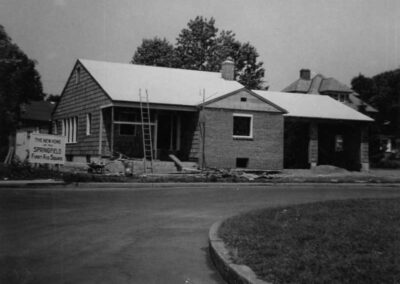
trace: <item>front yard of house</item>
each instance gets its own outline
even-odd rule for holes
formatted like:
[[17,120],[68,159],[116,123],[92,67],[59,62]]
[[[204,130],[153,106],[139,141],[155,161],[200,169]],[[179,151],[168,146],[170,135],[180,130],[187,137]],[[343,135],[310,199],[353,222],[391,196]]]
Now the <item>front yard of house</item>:
[[14,163],[9,165],[0,164],[0,180],[24,180],[47,179],[54,179],[62,181],[66,183],[83,182],[146,182],[150,183],[171,182],[212,182],[233,183],[244,182],[267,183],[400,183],[400,170],[394,169],[373,169],[368,172],[353,172],[332,166],[322,165],[311,170],[287,169],[280,171],[273,171],[230,169],[207,169],[202,171],[196,170],[192,170],[181,172],[146,174],[133,174],[120,167],[118,172],[112,172],[104,170],[102,174],[95,172],[88,173],[88,167],[85,163],[75,167],[71,166],[63,166],[58,169],[54,167],[38,166],[34,167],[28,163]]
[[396,199],[365,199],[342,201],[333,201],[266,209],[251,212],[228,219],[220,226],[219,235],[229,248],[236,263],[248,265],[261,279],[274,283],[400,283],[400,198]]

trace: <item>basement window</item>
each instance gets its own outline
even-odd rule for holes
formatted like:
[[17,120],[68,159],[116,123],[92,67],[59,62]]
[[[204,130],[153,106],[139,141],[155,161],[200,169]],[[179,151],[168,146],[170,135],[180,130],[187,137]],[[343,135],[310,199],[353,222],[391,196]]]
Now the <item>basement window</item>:
[[242,138],[249,139],[253,138],[253,115],[245,114],[233,114],[233,137],[236,138]]
[[236,168],[247,168],[248,166],[249,158],[236,158]]

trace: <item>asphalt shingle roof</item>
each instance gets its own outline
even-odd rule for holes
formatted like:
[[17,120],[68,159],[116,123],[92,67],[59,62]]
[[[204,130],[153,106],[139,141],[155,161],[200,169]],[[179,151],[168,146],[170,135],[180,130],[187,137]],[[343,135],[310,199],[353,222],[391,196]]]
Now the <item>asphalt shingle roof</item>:
[[327,78],[320,74],[317,74],[309,80],[302,79],[298,79],[282,90],[282,92],[296,93],[313,94],[318,94],[322,95],[325,93],[335,92],[338,93],[349,93],[349,102],[344,103],[356,110],[358,110],[360,106],[365,106],[365,111],[370,112],[377,112],[377,110],[363,101],[357,97],[358,95],[354,91],[344,84],[340,82],[334,78]]
[[334,78],[324,78],[321,83],[319,87],[319,92],[328,92],[326,91],[341,92],[351,93],[353,92],[351,89]]
[[134,102],[139,101],[139,88],[144,95],[147,88],[149,96],[149,102],[152,103],[175,105],[196,106],[203,102],[202,91],[205,90],[206,101],[219,97],[244,88],[244,86],[233,80],[226,80],[221,77],[221,73],[217,72],[209,72],[190,70],[172,68],[108,62],[96,61],[80,59],[81,63],[114,101],[125,101]]
[[328,96],[312,94],[288,93],[280,92],[262,91],[254,90],[255,93],[276,104],[287,110],[289,112],[284,116],[293,117],[313,118],[324,119],[334,119],[358,121],[373,121],[373,119],[336,100]]

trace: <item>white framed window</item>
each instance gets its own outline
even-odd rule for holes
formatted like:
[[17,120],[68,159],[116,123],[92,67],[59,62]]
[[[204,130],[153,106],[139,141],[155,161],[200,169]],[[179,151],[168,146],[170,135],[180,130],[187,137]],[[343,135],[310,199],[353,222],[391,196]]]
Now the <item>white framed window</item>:
[[234,113],[233,116],[233,138],[239,138],[252,139],[253,137],[253,115],[249,114],[244,114]]
[[74,117],[72,119],[72,127],[71,131],[72,139],[71,143],[75,143],[76,142],[77,126],[77,119],[78,118]]
[[340,94],[339,96],[339,100],[340,102],[344,102],[347,101],[347,95],[345,94]]
[[76,143],[77,141],[77,129],[78,121],[77,117],[69,117],[71,118],[66,118],[61,120],[62,136],[66,136],[67,138],[67,143]]
[[91,129],[92,121],[92,117],[91,113],[87,113],[86,116],[86,133],[87,137],[89,135],[91,135]]
[[62,136],[66,136],[65,127],[65,121],[63,118],[61,121],[61,134]]

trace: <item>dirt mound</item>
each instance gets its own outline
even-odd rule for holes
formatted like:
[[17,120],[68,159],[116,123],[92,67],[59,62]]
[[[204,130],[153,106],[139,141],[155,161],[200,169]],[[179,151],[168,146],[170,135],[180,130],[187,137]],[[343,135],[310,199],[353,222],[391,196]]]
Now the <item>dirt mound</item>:
[[347,173],[349,172],[345,169],[338,167],[330,165],[321,165],[317,166],[311,170],[313,173],[320,174],[330,174],[343,173]]

